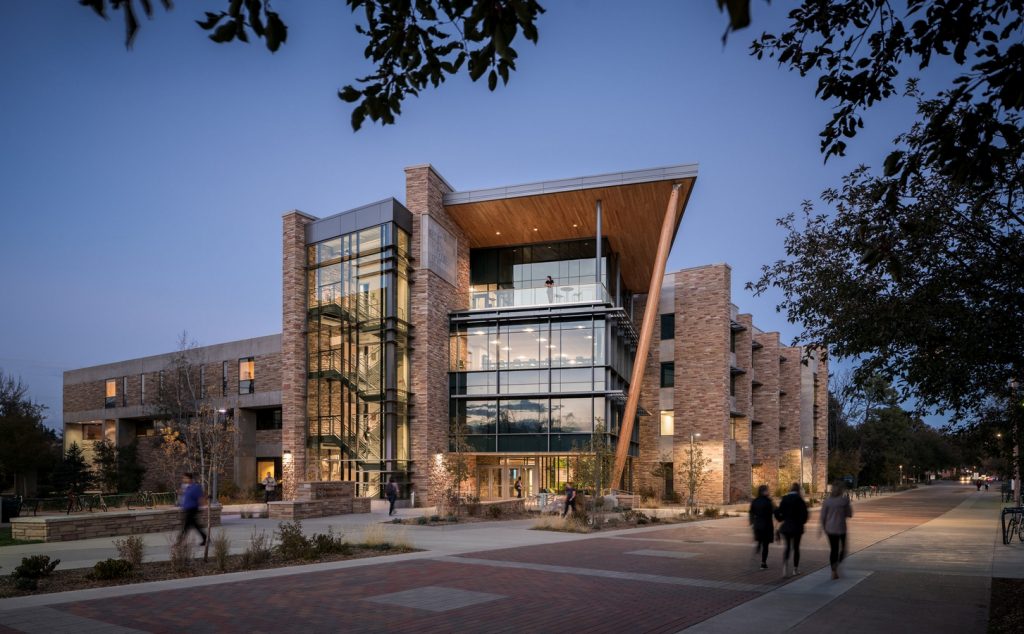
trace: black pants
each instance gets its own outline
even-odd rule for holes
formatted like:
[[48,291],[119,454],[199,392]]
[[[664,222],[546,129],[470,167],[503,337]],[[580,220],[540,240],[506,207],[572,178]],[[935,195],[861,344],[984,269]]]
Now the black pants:
[[761,555],[761,563],[766,565],[768,556],[771,540],[758,539],[757,547]]
[[193,509],[184,509],[184,519],[181,532],[181,536],[184,537],[189,529],[189,528],[193,528],[198,532],[202,539],[202,542],[205,543],[207,537],[197,521],[199,508],[195,508]]
[[785,540],[785,547],[783,557],[784,561],[789,561],[790,553],[792,552],[794,568],[798,568],[800,561],[800,543],[802,535],[800,534],[790,534],[782,533]]
[[571,507],[574,517],[576,513],[575,499],[572,500],[568,500],[565,502],[565,506],[562,517],[565,517]]
[[272,490],[266,489],[265,492],[265,503],[269,503],[270,500],[273,494]]
[[837,568],[838,563],[842,561],[845,556],[846,538],[846,534],[827,534],[830,548],[830,564],[833,569]]
[[388,497],[389,507],[389,516],[393,515],[396,499],[395,497]]

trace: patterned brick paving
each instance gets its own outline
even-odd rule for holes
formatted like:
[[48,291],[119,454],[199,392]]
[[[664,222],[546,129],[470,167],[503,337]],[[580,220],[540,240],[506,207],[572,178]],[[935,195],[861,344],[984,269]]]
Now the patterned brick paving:
[[[53,606],[78,616],[152,632],[414,631],[419,632],[605,631],[674,632],[759,596],[759,592],[716,589],[690,584],[688,580],[726,581],[772,587],[783,584],[778,550],[771,555],[772,570],[757,571],[743,517],[706,524],[680,526],[610,537],[468,554],[460,557],[394,563],[83,602]],[[851,530],[853,551],[938,517],[964,499],[960,489],[941,496],[908,494],[875,501],[859,510],[855,501],[855,522]],[[428,587],[497,594],[504,597],[443,612],[363,600]],[[810,528],[802,568],[807,572],[824,564],[827,554]],[[539,570],[530,566],[547,566],[652,575],[653,582],[601,573]],[[640,556],[629,552],[643,549],[697,553],[687,558]],[[486,561],[521,562],[492,568]]]

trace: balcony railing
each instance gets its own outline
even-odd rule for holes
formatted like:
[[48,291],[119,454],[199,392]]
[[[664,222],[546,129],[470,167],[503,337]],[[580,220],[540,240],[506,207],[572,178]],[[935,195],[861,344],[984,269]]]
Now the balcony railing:
[[611,303],[610,296],[603,284],[592,283],[549,287],[491,290],[471,290],[469,300],[470,310],[487,310],[491,309],[590,303]]

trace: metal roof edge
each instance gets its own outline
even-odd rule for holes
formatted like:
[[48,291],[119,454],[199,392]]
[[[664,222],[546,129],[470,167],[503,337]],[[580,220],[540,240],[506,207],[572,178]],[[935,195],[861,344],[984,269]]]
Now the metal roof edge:
[[660,167],[572,178],[545,181],[516,185],[449,193],[444,194],[443,201],[444,205],[454,205],[516,197],[522,197],[595,188],[625,185],[686,178],[696,178],[698,173],[698,163],[688,163]]

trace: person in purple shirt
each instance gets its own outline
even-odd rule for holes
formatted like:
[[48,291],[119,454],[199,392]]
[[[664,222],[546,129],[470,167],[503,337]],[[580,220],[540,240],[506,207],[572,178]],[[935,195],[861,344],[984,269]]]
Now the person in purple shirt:
[[199,534],[201,538],[200,546],[205,545],[207,537],[197,521],[198,513],[201,501],[204,496],[202,487],[199,483],[194,481],[193,474],[185,472],[182,478],[183,492],[181,498],[180,505],[184,513],[183,525],[181,531],[180,538],[184,539],[190,527],[194,528]]

